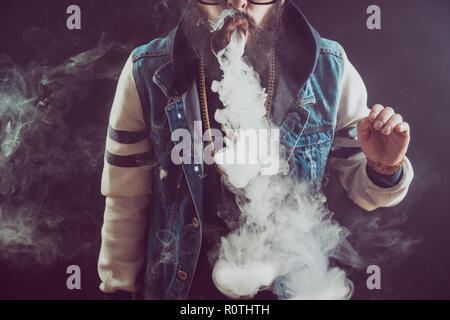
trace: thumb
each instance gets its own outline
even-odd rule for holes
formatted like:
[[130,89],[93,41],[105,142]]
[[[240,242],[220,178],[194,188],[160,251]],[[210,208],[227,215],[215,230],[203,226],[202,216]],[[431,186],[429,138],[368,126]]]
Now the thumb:
[[365,140],[369,137],[370,133],[370,128],[371,124],[368,117],[366,117],[357,122],[358,141],[359,140]]

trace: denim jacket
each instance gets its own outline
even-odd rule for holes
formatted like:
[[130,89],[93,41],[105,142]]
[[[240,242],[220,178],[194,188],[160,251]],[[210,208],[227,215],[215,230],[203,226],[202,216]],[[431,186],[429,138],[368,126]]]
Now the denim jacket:
[[[182,128],[190,130],[193,138],[193,122],[201,120],[197,86],[194,78],[183,93],[173,85],[177,70],[173,55],[178,27],[165,38],[155,40],[136,49],[133,54],[133,74],[144,112],[144,116],[153,142],[155,162],[160,169],[153,172],[153,199],[150,210],[148,254],[144,275],[145,281],[143,296],[149,299],[182,299],[187,296],[196,267],[202,239],[202,192],[203,164],[196,163],[176,165],[171,160],[171,153],[174,143],[171,139],[171,131]],[[288,29],[294,35],[301,29],[302,42],[310,53],[302,63],[308,70],[300,72],[296,79],[287,85],[296,92],[296,97],[290,101],[280,127],[280,141],[287,149],[289,162],[299,180],[322,179],[333,139],[336,122],[339,87],[343,69],[343,50],[338,43],[322,38],[307,21],[301,12],[293,4],[288,9],[288,19],[296,19],[297,30]],[[285,70],[300,63],[292,59],[292,52],[284,52],[283,61]],[[287,298],[281,279],[275,281],[279,298]],[[192,141],[192,156],[196,151],[201,158],[202,145],[196,144]],[[287,75],[286,80],[291,81],[295,76]],[[280,44],[280,51],[293,49],[285,48]]]

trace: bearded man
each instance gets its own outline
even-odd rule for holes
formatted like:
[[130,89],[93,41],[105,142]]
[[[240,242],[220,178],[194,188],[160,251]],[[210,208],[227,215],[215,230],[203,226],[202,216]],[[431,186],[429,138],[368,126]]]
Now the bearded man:
[[[233,230],[239,222],[239,209],[233,196],[223,185],[220,172],[215,165],[192,163],[174,164],[171,157],[174,144],[170,136],[176,129],[186,129],[194,135],[194,121],[201,121],[204,129],[222,129],[215,119],[215,111],[224,107],[218,95],[211,90],[212,81],[221,79],[222,73],[216,55],[230,43],[234,30],[239,29],[245,41],[244,59],[256,72],[267,93],[267,116],[280,130],[280,141],[287,150],[289,167],[298,181],[322,181],[326,169],[336,170],[339,179],[352,201],[367,211],[396,205],[405,197],[414,174],[410,161],[405,156],[410,138],[409,125],[392,108],[376,104],[370,110],[367,106],[367,93],[363,81],[338,43],[321,37],[305,18],[293,0],[186,0],[185,12],[178,25],[164,38],[156,39],[134,50],[127,61],[121,75],[110,115],[101,191],[107,197],[98,269],[101,280],[100,289],[110,297],[123,298],[132,294],[135,298],[154,299],[227,299],[214,285],[211,275],[221,237]],[[256,295],[255,299],[284,299],[290,297],[278,280],[271,288]],[[215,30],[212,25],[219,22],[225,10],[229,10],[222,27]]]

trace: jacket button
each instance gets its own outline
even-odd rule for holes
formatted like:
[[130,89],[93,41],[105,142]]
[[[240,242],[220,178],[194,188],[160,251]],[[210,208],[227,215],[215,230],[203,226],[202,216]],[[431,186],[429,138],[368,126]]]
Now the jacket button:
[[183,280],[183,281],[187,279],[188,276],[186,272],[180,270],[177,274],[179,279]]
[[200,227],[199,226],[199,221],[195,216],[192,221],[193,226],[196,228]]

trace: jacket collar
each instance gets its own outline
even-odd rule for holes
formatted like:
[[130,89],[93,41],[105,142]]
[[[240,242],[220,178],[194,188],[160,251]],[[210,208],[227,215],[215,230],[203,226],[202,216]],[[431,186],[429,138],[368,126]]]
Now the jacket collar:
[[[277,51],[277,62],[285,77],[290,90],[296,95],[299,89],[303,88],[307,80],[315,69],[320,52],[320,35],[312,26],[298,7],[294,0],[287,0],[283,21],[284,25],[284,31],[281,37]],[[179,96],[186,92],[192,83],[196,74],[197,58],[194,52],[191,48],[181,29],[181,19],[178,25],[167,35],[167,49],[170,55],[170,66],[162,69],[160,68],[155,74],[156,82],[161,84],[168,90],[164,90],[168,97]]]
[[289,0],[283,17],[284,26],[284,30],[277,49],[277,62],[289,88],[296,97],[300,89],[302,89],[316,67],[320,52],[320,45],[321,37],[309,22],[293,0]]

